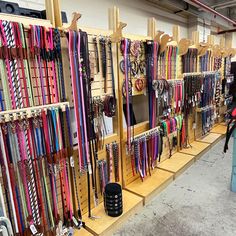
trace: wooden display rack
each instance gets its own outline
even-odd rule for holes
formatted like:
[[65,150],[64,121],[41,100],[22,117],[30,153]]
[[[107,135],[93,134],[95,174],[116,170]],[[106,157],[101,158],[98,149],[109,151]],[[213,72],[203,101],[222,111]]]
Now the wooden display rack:
[[[166,147],[164,149],[162,161],[157,168],[152,171],[152,175],[148,177],[142,182],[138,175],[132,177],[132,173],[130,159],[126,154],[126,131],[123,127],[123,103],[122,90],[123,76],[115,65],[118,65],[121,58],[117,44],[113,44],[114,59],[114,71],[116,79],[119,73],[119,79],[115,83],[118,104],[116,118],[113,119],[113,126],[114,133],[106,137],[104,141],[104,146],[108,143],[115,141],[120,145],[120,155],[122,159],[122,164],[120,161],[120,183],[123,184],[123,214],[119,217],[115,218],[107,216],[105,212],[101,195],[99,204],[95,209],[93,205],[92,215],[97,216],[97,220],[93,220],[87,216],[87,185],[86,176],[78,174],[79,192],[83,218],[87,229],[75,230],[74,235],[80,235],[84,236],[95,235],[111,235],[114,230],[136,212],[154,196],[160,192],[186,169],[197,159],[210,148],[212,144],[217,142],[222,138],[226,131],[226,127],[221,124],[214,127],[209,135],[198,141],[194,141],[193,129],[189,130],[191,144],[192,148],[184,149],[176,153],[169,159],[167,158],[168,152]],[[47,11],[50,21],[31,18],[8,15],[0,13],[1,19],[20,22],[26,25],[32,24],[41,25],[47,27],[56,26],[66,28],[62,24],[61,20],[60,5],[59,0],[52,0],[50,5],[47,1]],[[102,35],[108,37],[113,33],[118,31],[119,25],[119,10],[115,7],[109,11],[109,20],[110,30],[102,30],[82,27],[80,28],[88,33],[90,46],[90,51],[92,51],[91,41],[92,37]],[[148,36],[144,36],[125,34],[124,37],[128,37],[132,40],[140,40],[153,39],[156,35],[156,23],[154,18],[149,19]],[[62,50],[64,69],[64,74],[65,78],[70,78],[68,54],[68,46],[65,36],[62,40]],[[97,75],[95,79],[93,87],[93,96],[104,95],[101,91],[103,89],[101,75]],[[148,121],[144,121],[134,126],[134,135],[141,134],[149,129]],[[68,98],[71,105],[73,101],[70,80],[65,80]],[[175,26],[173,29],[173,35],[174,39],[178,44],[179,40],[178,33],[179,29]],[[106,158],[106,151],[104,147],[98,154],[100,160]],[[107,95],[111,93],[111,80],[109,74]],[[77,159],[77,150],[74,150],[75,161]],[[197,39],[197,33],[195,33],[194,38]],[[144,93],[135,93],[136,96]],[[177,61],[182,61],[180,56]],[[178,67],[178,77],[180,72]],[[164,140],[164,148],[165,146],[166,140]],[[189,127],[191,127],[191,119]],[[54,2],[55,8],[52,2]]]
[[[131,163],[131,158],[126,152],[127,136],[126,138],[127,132],[123,125],[123,116],[121,116],[120,124],[121,134],[121,139],[123,172],[123,187],[127,190],[143,198],[145,203],[152,197],[165,188],[173,179],[173,174],[165,171],[155,169],[155,170],[151,171],[151,176],[145,177],[142,183],[138,174],[133,175]],[[124,34],[124,36],[132,40],[143,40],[154,39],[156,35],[156,22],[154,18],[148,19],[148,36],[142,36],[136,35]],[[149,130],[149,121],[144,121],[134,126],[134,136],[139,135]],[[169,154],[167,150],[167,142],[168,142],[167,138],[164,138],[164,148],[162,157],[162,161],[167,158]],[[124,76],[120,70],[119,75],[119,80],[120,92],[122,87]],[[123,99],[121,91],[120,93],[120,103],[121,109],[123,106]],[[118,54],[118,62],[122,60],[121,54]]]

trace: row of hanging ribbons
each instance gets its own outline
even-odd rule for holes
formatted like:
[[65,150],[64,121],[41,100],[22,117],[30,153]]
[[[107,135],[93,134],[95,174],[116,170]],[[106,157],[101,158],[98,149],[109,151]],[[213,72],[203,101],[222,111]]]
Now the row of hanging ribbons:
[[[73,164],[73,146],[71,133],[69,107],[63,113],[61,109],[53,108],[46,113],[44,110],[33,118],[19,116],[18,121],[12,121],[1,125],[0,133],[1,137],[1,151],[0,156],[9,218],[14,226],[15,235],[44,235],[47,231],[53,235],[60,235],[62,231],[62,221],[66,227],[76,226],[81,227],[79,204],[75,202],[72,207],[71,196],[71,188],[75,193],[78,187],[75,181],[71,186],[69,179],[76,181],[74,166],[66,164],[71,160]],[[3,89],[0,96],[1,104],[1,110],[18,109],[41,105],[51,104],[66,101],[61,52],[60,35],[58,30],[51,28],[47,29],[40,26],[31,26],[28,30],[24,29],[23,25],[15,22],[0,21],[0,48],[1,82]],[[59,211],[59,199],[61,199],[62,206]],[[58,190],[58,180],[61,184]],[[48,186],[48,177],[51,181]]]
[[[26,118],[18,121],[9,122],[1,125],[0,134],[0,142],[1,152],[0,159],[3,176],[3,180],[6,193],[6,198],[9,217],[13,222],[16,234],[21,235],[25,234],[30,235],[38,234],[43,236],[46,232],[59,235],[62,228],[61,220],[66,227],[81,226],[81,213],[79,207],[79,202],[76,177],[73,161],[73,147],[70,123],[70,113],[67,106],[65,113],[60,109],[55,108],[35,114],[35,117],[30,119]],[[71,190],[76,193],[77,201],[72,204],[71,199]],[[60,218],[59,202],[62,201],[63,218]],[[58,179],[60,182],[60,188],[58,188]],[[74,180],[73,185],[69,181]],[[48,186],[48,176],[50,181]]]
[[169,45],[171,46],[167,46],[166,50],[160,54],[160,61],[159,65],[160,77],[167,80],[176,79],[177,75],[177,62],[178,62],[177,58],[178,54],[178,47]]
[[185,73],[195,72],[197,71],[198,57],[198,49],[194,48],[189,48],[187,53],[186,54],[182,56],[182,64],[183,64],[182,68],[182,72]]
[[206,55],[201,56],[200,59],[200,68],[201,72],[208,71],[213,71],[213,69],[216,70],[217,68],[221,68],[221,65],[217,63],[220,63],[220,59],[216,58],[213,57],[212,52],[211,50],[207,50],[205,54]]
[[163,135],[159,129],[160,128],[156,128],[138,137],[134,137],[132,141],[134,149],[131,161],[133,175],[139,174],[141,179],[143,180],[147,175],[151,175],[151,171],[156,165],[158,160],[160,161],[163,145]]
[[202,135],[204,135],[209,132],[212,127],[213,127],[215,118],[215,112],[214,107],[206,107],[201,111],[202,117]]
[[[101,37],[99,40],[99,46],[101,50],[102,75],[104,82],[104,84],[107,79],[108,61],[107,54],[108,51],[111,69],[112,91],[112,95],[106,95],[104,99],[92,96],[92,90],[91,86],[94,78],[91,75],[89,43],[88,40],[88,34],[83,31],[76,32],[74,31],[69,31],[67,35],[68,41],[69,54],[72,86],[72,90],[74,105],[74,109],[78,149],[78,162],[80,174],[87,173],[88,213],[89,217],[93,217],[91,210],[91,193],[90,188],[92,188],[92,193],[94,201],[94,206],[98,206],[98,186],[100,182],[100,191],[103,191],[106,183],[111,178],[114,164],[115,181],[119,181],[119,172],[118,168],[119,162],[119,151],[117,143],[110,145],[109,154],[109,160],[98,160],[98,151],[104,147],[104,137],[106,132],[106,128],[104,120],[103,113],[107,116],[111,117],[115,115],[116,108],[115,87],[115,81],[113,69],[113,61],[111,40]],[[100,72],[98,54],[99,56],[97,39],[93,37],[93,42],[95,49],[95,54],[97,73]],[[104,85],[104,92],[107,92],[105,83]],[[97,175],[98,173],[100,177],[98,182]]]
[[[22,24],[13,22],[0,21],[0,47],[1,81],[3,89],[0,98],[1,110],[13,109],[33,106],[36,105],[44,105],[66,101],[61,52],[60,39],[60,35],[57,29],[50,28],[46,30],[44,27],[38,26],[30,26],[30,29],[26,31]],[[19,100],[19,102],[15,101],[14,94]]]
[[106,184],[113,182],[118,182],[120,181],[119,166],[119,146],[116,141],[112,143],[106,144],[106,159],[103,159],[98,161],[99,178],[100,186],[100,191],[101,195],[103,195]]

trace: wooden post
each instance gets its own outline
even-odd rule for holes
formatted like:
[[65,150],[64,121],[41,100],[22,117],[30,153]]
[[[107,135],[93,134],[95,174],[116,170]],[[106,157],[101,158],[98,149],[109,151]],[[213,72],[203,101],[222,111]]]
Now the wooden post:
[[55,27],[62,27],[63,23],[62,22],[61,11],[61,7],[60,0],[53,0],[54,8],[54,13],[55,23]]
[[213,46],[215,41],[215,36],[213,35],[208,35],[207,38],[207,43],[211,46]]
[[153,39],[155,38],[156,32],[156,20],[153,16],[152,18],[148,18],[148,30],[147,35]]
[[46,13],[46,17],[49,21],[50,20],[51,23],[54,28],[55,26],[55,20],[54,9],[54,5],[53,0],[45,0]]
[[223,48],[225,47],[225,37],[222,36],[220,39],[220,47]]
[[173,41],[176,41],[178,43],[179,42],[180,34],[180,27],[178,25],[174,25],[172,31],[173,37]]
[[194,45],[195,46],[199,44],[199,32],[198,31],[194,31],[193,33],[192,31],[192,38]]

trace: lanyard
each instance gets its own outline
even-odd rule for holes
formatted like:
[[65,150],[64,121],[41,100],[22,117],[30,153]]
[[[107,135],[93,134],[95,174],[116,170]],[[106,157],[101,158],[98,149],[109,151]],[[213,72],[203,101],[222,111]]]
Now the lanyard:
[[62,54],[61,47],[60,34],[58,29],[54,29],[53,34],[53,40],[55,51],[55,58],[57,63],[58,75],[58,85],[60,93],[61,100],[62,102],[66,101],[66,96],[65,87],[64,76],[62,60]]
[[129,69],[128,70],[129,59],[128,54],[130,50],[130,41],[126,38],[121,41],[121,47],[124,60],[124,66],[125,78],[124,85],[125,83],[126,105],[126,112],[127,120],[126,118],[127,126],[127,148],[128,152],[131,152],[131,128],[130,111],[130,96],[132,96],[132,90],[130,95],[129,75],[128,77]]
[[108,92],[107,91],[107,58],[106,53],[107,55],[106,48],[106,42],[104,38],[100,38],[99,41],[100,46],[101,50],[102,64],[102,74],[104,81],[104,93]]
[[76,53],[74,50],[74,44],[75,32],[71,31],[69,31],[69,49],[70,61],[71,67],[70,65],[71,71],[72,83],[73,99],[74,101],[76,125],[78,141],[79,159],[79,167],[81,171],[84,167],[82,167],[84,163],[83,159],[82,148],[81,128],[80,130],[81,125],[80,119],[80,115],[78,99],[78,95],[76,87],[76,76],[77,78],[75,66],[74,55],[76,55]]
[[[4,169],[6,176],[6,180],[8,184],[8,187],[7,192],[9,192],[11,205],[12,209],[13,218],[14,220],[15,232],[18,233],[19,233],[18,222],[17,220],[16,209],[15,203],[13,195],[13,190],[12,188],[10,176],[7,162],[6,151],[4,141],[2,130],[1,128],[0,130],[0,139],[1,155],[3,159],[3,163],[0,165],[4,165]],[[10,210],[9,213],[11,212]]]
[[51,150],[51,145],[52,141],[50,139],[50,131],[49,127],[50,119],[48,122],[47,119],[48,119],[44,110],[41,114],[42,116],[42,121],[43,127],[45,148],[47,159],[48,164],[52,165],[51,166],[50,175],[50,181],[52,194],[53,204],[53,211],[55,222],[57,225],[59,221],[58,205],[57,194],[56,183],[56,179],[54,173],[54,163]]

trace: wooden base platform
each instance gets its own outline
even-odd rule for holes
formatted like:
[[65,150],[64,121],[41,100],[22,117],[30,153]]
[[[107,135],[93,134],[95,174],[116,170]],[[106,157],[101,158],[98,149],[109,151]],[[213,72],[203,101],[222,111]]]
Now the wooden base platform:
[[81,230],[75,230],[73,236],[91,236],[94,234],[92,234],[85,229],[83,228],[79,229]]
[[227,126],[223,125],[219,125],[215,126],[210,132],[212,133],[225,134],[226,134],[227,128]]
[[145,205],[152,197],[159,193],[165,188],[173,181],[173,177],[174,177],[172,173],[158,169],[154,169],[156,170],[152,171],[152,175],[145,178],[143,182],[139,179],[137,179],[133,182],[125,187],[125,189],[143,198],[143,201]]
[[223,135],[218,133],[210,133],[208,134],[204,137],[196,140],[199,142],[202,142],[206,143],[213,144],[217,142],[221,139]]
[[179,153],[175,153],[171,158],[166,160],[159,165],[158,168],[164,170],[168,171],[174,174],[174,178],[176,178],[189,167],[193,164],[195,159],[193,155],[190,155],[177,152]]
[[92,215],[98,218],[94,220],[89,218],[87,215],[83,217],[84,222],[85,221],[86,225],[86,229],[94,235],[112,235],[113,232],[118,228],[120,224],[126,221],[129,217],[142,208],[143,204],[143,199],[140,197],[128,191],[124,190],[123,191],[123,213],[121,216],[117,217],[111,217],[105,214],[103,203],[99,204],[100,205],[92,210]]
[[191,143],[191,147],[184,149],[180,150],[180,153],[184,153],[186,154],[193,155],[195,156],[195,160],[199,159],[201,155],[202,155],[209,150],[210,146],[210,144],[201,142],[199,142],[195,141]]

